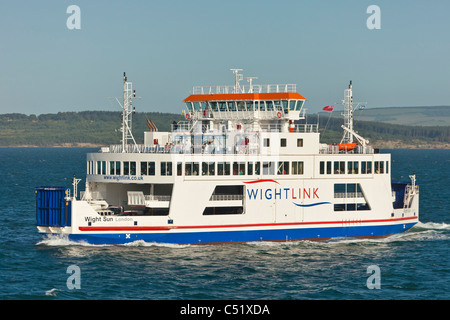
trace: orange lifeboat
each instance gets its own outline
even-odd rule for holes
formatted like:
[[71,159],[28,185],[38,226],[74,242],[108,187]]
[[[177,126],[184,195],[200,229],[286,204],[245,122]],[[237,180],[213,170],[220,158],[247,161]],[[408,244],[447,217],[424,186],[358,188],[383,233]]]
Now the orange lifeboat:
[[350,151],[354,149],[358,144],[359,143],[346,143],[344,144],[337,144],[339,148],[339,150],[345,150]]

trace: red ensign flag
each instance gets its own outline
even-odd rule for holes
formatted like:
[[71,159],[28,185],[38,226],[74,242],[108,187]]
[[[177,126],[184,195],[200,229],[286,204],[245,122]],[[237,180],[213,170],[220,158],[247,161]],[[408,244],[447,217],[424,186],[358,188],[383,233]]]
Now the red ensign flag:
[[334,106],[325,106],[323,109],[323,111],[333,111]]

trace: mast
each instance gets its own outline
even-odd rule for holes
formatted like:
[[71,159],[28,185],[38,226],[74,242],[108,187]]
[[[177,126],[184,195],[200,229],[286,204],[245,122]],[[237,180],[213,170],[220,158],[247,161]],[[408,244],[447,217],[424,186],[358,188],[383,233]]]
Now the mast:
[[132,133],[132,114],[135,113],[135,109],[132,105],[132,100],[136,95],[135,90],[132,89],[132,82],[127,81],[127,77],[124,71],[123,80],[123,105],[119,101],[117,97],[116,100],[122,108],[122,125],[121,129],[122,135],[122,152],[125,153],[129,151],[127,147],[129,143],[134,143],[136,146],[136,142]]
[[349,130],[344,130],[344,134],[342,140],[341,139],[341,144],[348,143],[353,143],[353,133],[352,135],[353,129],[353,102],[352,85],[352,81],[350,80],[349,88],[344,90],[344,99],[342,102],[344,106],[344,114],[343,112],[344,120],[344,126]]

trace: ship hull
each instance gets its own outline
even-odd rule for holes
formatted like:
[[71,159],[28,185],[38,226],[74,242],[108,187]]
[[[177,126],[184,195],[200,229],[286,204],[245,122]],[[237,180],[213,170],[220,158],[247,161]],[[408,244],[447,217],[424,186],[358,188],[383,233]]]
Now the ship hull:
[[[119,232],[109,231],[96,231],[99,229],[94,229],[90,232],[78,233],[57,233],[58,235],[67,236],[70,241],[81,242],[92,244],[124,244],[139,241],[150,243],[198,244],[214,244],[238,242],[273,241],[297,241],[301,240],[318,241],[328,240],[334,238],[382,238],[406,231],[412,227],[419,221],[414,217],[412,218],[396,219],[392,221],[382,222],[375,224],[368,222],[369,225],[364,225],[360,222],[356,225],[349,224],[337,226],[310,225],[306,226],[302,225],[293,227],[284,225],[260,228],[250,227],[231,227],[224,231],[225,228],[201,228],[205,230],[184,231],[175,227],[169,230],[147,231],[136,231],[130,228],[126,231]],[[48,235],[54,234],[52,233],[45,233]]]

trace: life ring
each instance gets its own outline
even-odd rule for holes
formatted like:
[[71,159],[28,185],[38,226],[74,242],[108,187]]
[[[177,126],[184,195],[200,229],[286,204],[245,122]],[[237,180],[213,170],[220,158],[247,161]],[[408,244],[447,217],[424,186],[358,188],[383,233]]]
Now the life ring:
[[189,112],[188,114],[187,112],[185,116],[187,120],[189,120],[191,116],[190,116]]
[[278,118],[281,118],[282,117],[282,113],[280,112],[278,112],[277,115]]

